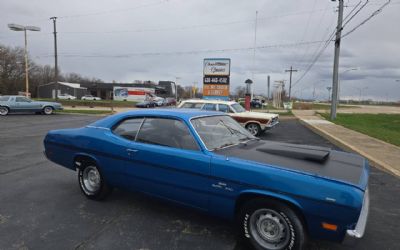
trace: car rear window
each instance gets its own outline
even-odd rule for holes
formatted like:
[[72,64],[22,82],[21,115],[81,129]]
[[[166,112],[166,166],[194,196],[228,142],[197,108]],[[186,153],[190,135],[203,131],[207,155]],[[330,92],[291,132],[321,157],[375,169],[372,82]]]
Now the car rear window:
[[143,118],[131,118],[133,119],[129,119],[125,120],[115,127],[113,130],[114,133],[126,139],[133,141],[135,140],[137,133],[143,121]]
[[0,96],[0,101],[4,101],[4,102],[9,100],[9,97],[4,96]]

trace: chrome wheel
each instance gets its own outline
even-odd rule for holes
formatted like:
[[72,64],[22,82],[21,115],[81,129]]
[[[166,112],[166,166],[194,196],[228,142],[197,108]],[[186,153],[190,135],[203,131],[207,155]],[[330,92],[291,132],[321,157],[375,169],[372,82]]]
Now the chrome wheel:
[[0,107],[0,115],[4,116],[8,114],[9,111],[8,108],[4,107]]
[[259,134],[260,130],[260,128],[258,124],[252,123],[250,125],[249,123],[246,127],[246,128],[252,135],[257,136],[255,135]]
[[45,107],[43,110],[44,114],[49,115],[53,113],[53,108],[51,107]]
[[100,174],[98,170],[95,166],[88,166],[83,170],[81,179],[80,183],[82,188],[86,194],[91,195],[92,195],[99,191],[99,190],[101,186],[101,179]]
[[288,243],[290,239],[291,233],[290,228],[288,223],[282,215],[277,212],[273,210],[267,209],[258,209],[251,215],[249,224],[250,228],[250,233],[257,242],[260,245],[264,248],[269,249],[283,249]]

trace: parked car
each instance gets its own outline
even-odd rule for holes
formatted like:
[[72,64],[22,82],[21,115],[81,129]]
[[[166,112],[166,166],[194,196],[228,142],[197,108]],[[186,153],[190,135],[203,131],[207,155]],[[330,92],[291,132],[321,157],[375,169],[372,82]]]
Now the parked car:
[[131,111],[110,116],[82,128],[54,130],[49,132],[44,139],[45,154],[49,160],[72,170],[77,170],[80,189],[87,198],[97,200],[104,199],[114,187],[138,191],[158,197],[236,222],[241,237],[256,249],[300,249],[305,246],[307,237],[341,242],[345,237],[361,238],[365,230],[369,204],[368,182],[369,174],[369,166],[367,160],[357,155],[333,150],[327,148],[263,141],[253,136],[228,115],[217,112],[171,109],[152,109]]
[[58,97],[58,99],[65,100],[75,100],[76,98],[77,97],[67,94],[60,94],[56,97]]
[[182,101],[178,108],[190,108],[224,112],[230,115],[250,132],[256,136],[270,129],[279,124],[279,114],[268,113],[252,112],[247,111],[238,103],[233,101],[213,100],[193,99],[189,100]]
[[154,97],[156,98],[152,98],[152,101],[156,103],[158,107],[159,106],[164,106],[165,104],[165,98],[159,97]]
[[93,100],[91,101],[101,100],[101,98],[100,97],[96,97],[92,95],[85,95],[80,99],[83,100]]
[[22,96],[0,96],[0,115],[4,116],[10,113],[23,112],[31,112],[40,113],[48,115],[52,114],[54,110],[63,110],[62,104],[54,102],[50,102],[34,101],[26,97]]
[[136,104],[136,107],[141,108],[147,108],[154,107],[158,106],[156,102],[151,100],[145,100],[147,101],[140,102]]
[[165,99],[166,101],[166,106],[174,106],[178,103],[177,102],[175,98],[167,98]]
[[263,102],[259,99],[252,99],[250,103],[250,106],[253,108],[261,108],[263,106]]

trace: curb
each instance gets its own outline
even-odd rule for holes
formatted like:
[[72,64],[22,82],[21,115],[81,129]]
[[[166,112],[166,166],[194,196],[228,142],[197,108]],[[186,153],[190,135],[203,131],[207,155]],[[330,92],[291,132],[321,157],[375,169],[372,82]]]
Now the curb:
[[299,118],[300,123],[302,124],[311,130],[315,133],[323,137],[331,142],[335,145],[341,148],[354,152],[358,153],[363,156],[367,158],[372,166],[376,167],[397,177],[400,177],[400,171],[394,169],[389,165],[377,159],[376,159],[367,153],[359,149],[358,148],[347,143],[333,135],[329,133],[311,125]]

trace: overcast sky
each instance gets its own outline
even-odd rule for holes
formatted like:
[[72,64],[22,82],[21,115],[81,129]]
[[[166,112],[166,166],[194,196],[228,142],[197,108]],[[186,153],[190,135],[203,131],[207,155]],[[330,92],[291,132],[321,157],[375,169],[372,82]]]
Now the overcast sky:
[[[314,86],[317,99],[326,99],[328,95],[326,87],[332,84],[333,42],[329,45],[312,68],[306,73],[310,63],[334,29],[337,21],[337,2],[316,0],[282,0],[278,1],[254,0],[167,0],[115,0],[111,1],[101,0],[32,0],[28,1],[12,0],[0,0],[0,43],[9,46],[23,46],[23,34],[8,30],[7,23],[40,26],[42,31],[29,33],[29,53],[35,61],[41,64],[54,64],[54,53],[51,16],[57,16],[59,62],[62,72],[75,72],[87,76],[100,78],[107,82],[131,82],[135,80],[174,80],[177,76],[181,85],[189,85],[196,82],[199,88],[202,84],[202,67],[204,58],[222,57],[231,58],[231,89],[243,84],[247,78],[253,78],[256,93],[267,94],[267,75],[271,76],[272,81],[288,79],[290,74],[283,72],[291,66],[300,71],[293,74],[293,94],[299,97],[312,98]],[[400,0],[393,0],[382,12],[342,40],[340,63],[340,72],[356,68],[341,75],[341,97],[358,99],[361,91],[362,97],[380,100],[400,100],[400,73]],[[342,32],[346,33],[380,7],[386,0],[370,0],[368,5],[348,23]],[[345,17],[360,1],[346,0]],[[258,18],[255,58],[253,54],[256,10]]]

